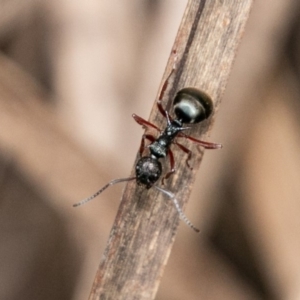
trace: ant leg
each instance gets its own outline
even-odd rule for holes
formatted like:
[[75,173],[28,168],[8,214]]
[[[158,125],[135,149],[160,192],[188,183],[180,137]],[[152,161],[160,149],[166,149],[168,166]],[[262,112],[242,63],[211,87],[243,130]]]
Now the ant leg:
[[207,142],[200,140],[196,139],[181,132],[178,135],[179,138],[184,137],[198,144],[206,149],[221,149],[223,147],[222,144],[213,143],[209,142]]
[[141,144],[139,149],[139,153],[141,157],[143,153],[145,148],[145,139],[147,139],[151,142],[155,141],[156,138],[152,135],[148,134],[144,134],[142,137]]
[[176,63],[177,57],[176,50],[173,50],[174,56],[175,54],[174,63],[172,69],[166,79],[161,89],[157,103],[157,106],[161,114],[165,117],[166,117],[166,115],[167,111],[163,108],[162,104],[162,100],[164,96],[164,94],[168,86],[169,82],[169,80],[171,76],[176,69]]
[[[161,131],[157,126],[149,122],[135,114],[132,115],[132,116],[136,122],[140,125],[142,125],[144,129],[148,129],[148,127],[154,128],[155,129],[159,131]],[[144,134],[142,137],[141,144],[140,143],[139,153],[141,157],[143,153],[145,148],[145,139],[147,139],[151,142],[155,141],[156,138],[152,135],[148,134]]]
[[162,185],[164,185],[164,180],[167,179],[176,172],[175,166],[175,162],[173,153],[169,148],[168,153],[170,163],[170,167],[171,169],[162,179]]
[[153,124],[148,121],[147,121],[141,117],[137,116],[139,115],[133,114],[132,116],[137,123],[142,126],[143,126],[144,129],[148,129],[146,128],[151,127],[159,131],[161,131],[157,126]]
[[187,148],[181,144],[176,142],[173,143],[178,146],[181,150],[187,154],[188,156],[186,160],[186,164],[190,170],[194,169],[190,166],[189,162],[192,156],[192,151]]

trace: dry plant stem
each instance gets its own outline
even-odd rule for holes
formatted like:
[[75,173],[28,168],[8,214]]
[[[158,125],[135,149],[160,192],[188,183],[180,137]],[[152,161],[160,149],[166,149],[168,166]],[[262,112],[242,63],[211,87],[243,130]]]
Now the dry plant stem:
[[[161,277],[172,247],[179,220],[178,213],[169,199],[154,189],[147,190],[138,186],[135,181],[127,184],[117,216],[103,257],[95,278],[89,299],[93,300],[100,299],[154,299]],[[203,90],[211,96],[217,109],[231,70],[236,51],[246,24],[252,4],[252,0],[211,0],[207,1],[191,0],[188,4],[173,47],[177,54],[177,68],[172,77],[164,96],[163,103],[165,107],[169,107],[176,92],[183,87],[192,86]],[[174,151],[177,171],[166,183],[166,188],[175,193],[182,207],[184,207],[189,197],[198,167],[202,157],[191,142],[181,140],[194,154],[192,158],[193,170],[186,168],[184,154],[180,151]],[[198,139],[202,138],[210,127],[213,119],[210,119],[193,127],[188,134]],[[150,120],[162,129],[165,125],[165,121],[154,104]],[[170,71],[174,62],[174,55],[171,54],[164,78]],[[163,168],[169,168],[167,162]],[[191,229],[190,234],[195,234]]]

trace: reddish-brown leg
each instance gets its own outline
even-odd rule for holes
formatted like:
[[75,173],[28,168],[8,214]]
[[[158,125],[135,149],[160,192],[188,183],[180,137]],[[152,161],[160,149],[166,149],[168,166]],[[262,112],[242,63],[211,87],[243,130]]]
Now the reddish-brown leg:
[[169,148],[168,153],[170,165],[171,170],[162,178],[162,185],[164,185],[164,180],[167,179],[176,172],[175,165],[174,155],[173,154],[171,150]]
[[181,132],[182,133],[179,133],[177,137],[180,138],[184,137],[198,144],[206,149],[218,149],[222,148],[222,145],[220,144],[213,143],[207,142],[200,140],[196,139]]
[[188,167],[188,168],[192,170],[193,169],[190,165],[189,162],[192,156],[192,151],[187,148],[183,145],[177,142],[174,142],[175,146],[176,145],[183,151],[188,155],[186,160],[186,164]]
[[139,116],[135,114],[132,115],[132,116],[136,122],[140,125],[142,125],[146,130],[149,127],[151,127],[159,131],[161,131],[157,126],[153,124],[148,121],[147,121]]
[[149,140],[151,142],[155,141],[156,138],[152,135],[148,134],[144,134],[142,137],[141,143],[140,145],[139,152],[140,156],[142,156],[145,148],[145,139]]
[[166,79],[161,89],[157,103],[158,108],[161,114],[165,117],[166,117],[166,111],[163,107],[162,104],[162,100],[164,96],[164,94],[168,86],[169,82],[169,80],[171,76],[176,69],[176,65],[177,55],[175,50],[173,50],[174,56],[175,54],[174,63],[172,69]]

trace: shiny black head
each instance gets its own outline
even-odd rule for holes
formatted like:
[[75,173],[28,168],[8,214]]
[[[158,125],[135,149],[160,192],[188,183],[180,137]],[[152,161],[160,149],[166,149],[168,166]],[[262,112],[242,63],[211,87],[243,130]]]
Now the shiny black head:
[[144,157],[140,158],[136,165],[136,173],[137,183],[145,185],[147,189],[151,188],[156,181],[160,178],[162,171],[162,167],[160,162],[156,159],[149,156]]
[[199,89],[188,87],[190,88],[184,88],[179,91],[176,95],[174,99],[173,105],[174,107],[174,111],[178,119],[183,123],[188,124],[197,123],[202,121],[208,118],[211,114],[213,110],[213,103],[211,99],[207,94],[202,91],[198,90]]

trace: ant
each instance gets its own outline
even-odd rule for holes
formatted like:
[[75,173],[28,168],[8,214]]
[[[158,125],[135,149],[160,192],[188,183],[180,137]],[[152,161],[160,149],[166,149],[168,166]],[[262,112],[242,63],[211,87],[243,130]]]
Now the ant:
[[[134,114],[132,116],[137,123],[147,129],[151,128],[156,130],[160,133],[158,137],[145,133],[142,138],[141,144],[139,150],[140,158],[137,162],[135,168],[136,176],[112,180],[93,195],[73,205],[75,207],[79,206],[93,199],[99,195],[110,186],[114,185],[121,182],[136,180],[137,184],[145,186],[147,189],[154,188],[166,195],[172,200],[181,219],[191,228],[198,233],[199,229],[194,226],[185,215],[173,193],[155,184],[162,175],[162,165],[159,160],[168,156],[170,163],[170,170],[162,179],[162,184],[164,184],[164,180],[168,178],[175,173],[175,162],[173,153],[169,146],[174,145],[187,154],[186,164],[191,169],[189,162],[193,153],[183,145],[177,142],[177,138],[183,137],[207,149],[220,149],[223,145],[198,140],[182,132],[191,128],[182,126],[185,124],[193,124],[198,123],[208,118],[211,114],[213,110],[213,103],[210,97],[205,93],[195,88],[190,87],[181,89],[176,95],[173,101],[173,106],[176,117],[174,119],[169,115],[168,111],[164,109],[161,103],[170,78],[175,69],[175,63],[172,70],[163,85],[157,103],[158,111],[166,118],[167,122],[166,128],[162,130],[155,125]],[[150,144],[146,148],[149,149],[150,154],[146,156],[143,155],[145,149],[145,140],[149,140]]]

